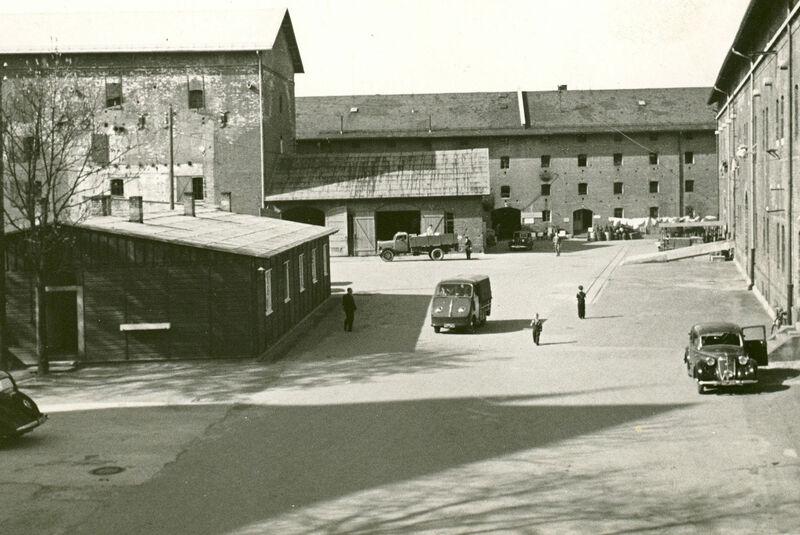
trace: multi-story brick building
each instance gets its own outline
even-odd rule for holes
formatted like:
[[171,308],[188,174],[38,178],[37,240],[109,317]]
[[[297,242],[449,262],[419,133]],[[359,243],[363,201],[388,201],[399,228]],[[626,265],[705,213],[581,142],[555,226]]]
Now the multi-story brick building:
[[[19,29],[12,36],[0,32],[0,50],[3,90],[10,91],[15,81],[44,72],[58,63],[60,70],[72,73],[81,89],[97,97],[99,114],[91,127],[92,157],[112,164],[96,177],[97,192],[121,197],[143,196],[145,201],[170,201],[170,189],[178,202],[185,191],[193,191],[196,198],[218,205],[222,193],[229,193],[232,210],[250,214],[260,214],[265,184],[277,155],[293,149],[295,131],[294,74],[304,72],[289,14],[284,9],[216,12],[133,12],[120,16],[78,13],[5,15],[3,25]],[[173,111],[172,129],[168,128],[170,107]],[[175,179],[170,187],[170,159]]]
[[800,200],[794,160],[800,149],[800,78],[793,60],[800,56],[798,35],[800,3],[795,0],[780,2],[751,0],[731,47],[721,67],[714,88],[710,93],[709,103],[719,105],[717,117],[721,219],[727,223],[735,245],[735,258],[754,291],[770,306],[781,305],[796,319],[798,299],[795,268],[799,265],[796,214],[800,213]]
[[485,200],[484,220],[503,236],[527,223],[561,227],[578,235],[594,224],[606,224],[609,217],[716,216],[718,212],[713,108],[706,104],[709,88],[568,91],[565,85],[557,91],[529,92],[303,97],[297,99],[297,154],[436,151],[488,148],[491,197]]

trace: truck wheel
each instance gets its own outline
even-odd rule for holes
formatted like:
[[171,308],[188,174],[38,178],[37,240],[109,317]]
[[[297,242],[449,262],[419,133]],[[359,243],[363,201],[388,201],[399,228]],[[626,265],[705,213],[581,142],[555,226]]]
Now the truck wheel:
[[468,329],[470,333],[475,333],[477,329],[478,325],[478,322],[474,315],[470,319],[470,323]]
[[391,262],[393,260],[394,256],[394,255],[393,251],[389,250],[383,250],[380,255],[382,260],[387,262]]
[[430,258],[433,260],[440,260],[442,259],[444,255],[444,251],[440,248],[434,248],[430,253]]
[[434,326],[434,332],[436,333],[440,333],[441,329],[441,327],[439,326]]

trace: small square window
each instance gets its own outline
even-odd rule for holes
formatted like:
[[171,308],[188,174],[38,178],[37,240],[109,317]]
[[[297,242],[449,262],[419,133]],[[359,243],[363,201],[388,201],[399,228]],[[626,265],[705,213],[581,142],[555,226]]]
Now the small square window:
[[652,193],[658,193],[659,191],[659,182],[657,181],[650,181],[649,184],[649,192]]
[[649,210],[649,217],[652,218],[658,218],[659,216],[659,208],[657,207],[650,207]]
[[623,208],[614,208],[614,217],[617,218],[623,218],[624,216],[624,212]]
[[654,152],[650,152],[649,155],[649,161],[650,165],[658,165],[659,162],[658,153]]
[[115,82],[107,82],[105,87],[106,91],[106,108],[121,106],[122,102],[122,87],[121,82],[117,81]]
[[584,134],[577,134],[576,137],[577,141],[580,142],[586,142],[587,140],[587,136]]
[[588,189],[588,184],[586,183],[578,183],[578,195],[587,195]]
[[202,90],[189,90],[189,98],[188,105],[189,109],[200,109],[204,107],[204,95]]
[[542,168],[546,168],[550,167],[550,159],[551,159],[550,155],[542,155],[541,158],[541,166]]
[[577,163],[578,167],[586,167],[587,165],[587,155],[585,154],[579,154],[577,157]]
[[693,152],[685,152],[684,157],[685,164],[694,164],[694,156]]
[[545,222],[550,222],[551,220],[551,211],[549,210],[543,210],[542,213],[542,221]]
[[110,194],[113,196],[124,196],[124,183],[122,179],[112,179],[110,182]]
[[503,169],[508,169],[510,166],[510,160],[509,156],[501,156],[500,161],[500,168]]
[[621,182],[614,182],[613,185],[613,192],[615,195],[619,195],[623,194],[623,183]]
[[541,196],[549,196],[551,191],[551,185],[549,184],[541,184]]
[[684,191],[687,192],[694,192],[694,180],[686,180],[684,184],[685,186]]
[[506,185],[502,185],[501,188],[501,197],[504,198],[510,198],[510,186]]
[[613,156],[613,162],[614,166],[621,166],[623,162],[623,157],[622,153],[614,153]]
[[623,135],[620,133],[615,133],[614,136],[614,141],[619,142],[623,141]]

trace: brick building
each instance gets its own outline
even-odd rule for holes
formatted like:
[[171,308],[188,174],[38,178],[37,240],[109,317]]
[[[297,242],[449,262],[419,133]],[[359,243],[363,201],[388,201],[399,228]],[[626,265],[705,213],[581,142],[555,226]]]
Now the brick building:
[[751,0],[731,47],[721,67],[713,90],[709,91],[708,102],[719,107],[717,115],[720,205],[721,219],[726,222],[735,244],[735,260],[748,279],[753,290],[770,306],[781,305],[796,319],[800,300],[795,283],[797,276],[799,237],[796,217],[800,210],[800,190],[794,177],[797,173],[795,160],[800,149],[800,78],[794,59],[800,57],[798,38],[800,4],[795,0],[784,2]]
[[[4,15],[3,25],[18,28],[13,37],[0,32],[0,66],[3,90],[10,90],[15,81],[56,66],[75,75],[79,89],[97,99],[96,122],[90,126],[93,159],[113,163],[96,176],[94,193],[109,193],[118,197],[142,196],[147,201],[169,202],[171,188],[177,201],[189,190],[198,200],[218,205],[222,193],[229,193],[232,210],[243,213],[260,214],[265,184],[277,155],[293,150],[295,133],[294,74],[304,72],[288,10],[229,11],[223,12],[131,12],[123,15],[78,13]],[[168,127],[170,106],[173,111],[172,144]],[[171,149],[174,177],[172,189],[169,176]]]
[[386,153],[488,148],[491,197],[485,201],[484,222],[497,230],[502,237],[525,224],[560,227],[578,235],[594,224],[606,224],[609,217],[716,216],[718,212],[713,108],[706,104],[709,88],[568,91],[565,85],[557,91],[529,92],[303,97],[297,99],[297,154]]

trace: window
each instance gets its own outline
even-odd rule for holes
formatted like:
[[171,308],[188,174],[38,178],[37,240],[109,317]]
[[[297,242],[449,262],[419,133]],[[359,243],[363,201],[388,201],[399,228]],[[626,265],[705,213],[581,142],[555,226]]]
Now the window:
[[289,302],[291,298],[290,293],[290,263],[288,260],[284,262],[284,291],[285,289],[284,296],[284,303]]
[[684,191],[688,193],[689,192],[693,192],[694,190],[694,180],[686,180],[684,184]]
[[195,200],[204,200],[204,179],[202,176],[192,177],[192,188],[193,196]]
[[685,152],[684,157],[685,164],[694,164],[694,156],[693,152]]
[[36,144],[34,136],[24,136],[22,139],[22,147],[21,156],[22,161],[26,162],[30,162],[36,156],[37,150]]
[[794,89],[794,128],[793,133],[794,137],[797,137],[800,126],[800,117],[797,116],[800,115],[800,103],[798,92],[799,89],[798,84],[795,84]]
[[542,213],[542,221],[545,222],[550,222],[551,220],[551,211],[549,210],[543,210]]
[[121,81],[117,81],[111,82],[106,81],[105,87],[106,91],[106,108],[121,106],[122,102],[122,86]]
[[110,182],[110,194],[113,196],[124,196],[124,183],[122,179],[112,179]]
[[204,85],[202,79],[194,78],[189,80],[188,93],[188,105],[189,109],[200,109],[204,107]]
[[624,212],[623,208],[614,208],[614,212],[613,210],[614,216],[616,218],[623,218],[624,216]]
[[96,163],[106,165],[109,163],[109,154],[108,135],[104,134],[92,134],[91,150],[90,155],[91,159]]
[[775,139],[781,139],[782,119],[782,97],[780,102],[776,98],[775,119]]
[[619,142],[621,142],[623,139],[623,135],[620,133],[615,133],[614,136],[614,141]]
[[658,193],[659,191],[659,182],[657,181],[650,181],[649,184],[649,192],[652,193]]
[[588,184],[586,183],[578,183],[578,195],[587,195],[588,188]]
[[311,255],[311,268],[312,282],[316,284],[318,282],[317,273],[317,252],[316,248],[312,248]]
[[621,166],[623,162],[623,157],[622,153],[614,153],[613,156],[613,162],[614,166]]
[[658,153],[654,152],[650,152],[649,155],[649,161],[650,165],[658,165],[659,161],[658,157]]
[[766,106],[763,111],[763,115],[764,119],[763,123],[763,140],[765,147],[769,147],[767,139],[768,139],[769,123],[769,110]]
[[541,196],[549,196],[551,191],[551,185],[549,184],[541,184]]
[[444,217],[444,233],[454,233],[454,214],[451,212],[445,212]]
[[508,169],[510,166],[510,160],[509,156],[501,156],[500,161],[500,168],[503,169]]
[[501,188],[501,197],[504,198],[510,198],[510,186],[506,185],[502,185]]
[[541,166],[542,168],[546,168],[550,167],[550,155],[542,155],[541,158]]
[[585,154],[579,154],[577,157],[577,163],[578,167],[586,167],[587,165],[587,155]]
[[576,137],[577,141],[582,142],[586,142],[587,140],[587,136],[584,134],[577,134]]
[[304,265],[304,253],[300,253],[298,259],[298,271],[299,291],[304,293],[305,288]]
[[265,294],[265,315],[269,315],[273,312],[272,293],[272,276],[271,269],[266,269],[264,272]]
[[322,254],[323,270],[324,276],[328,277],[328,264],[329,266],[328,257],[328,244],[324,244],[326,245],[323,245],[323,256]]
[[623,194],[623,183],[621,182],[614,182],[613,185],[613,192],[615,195],[619,195]]
[[658,218],[659,216],[659,211],[658,207],[650,207],[649,210],[649,217],[652,218]]

